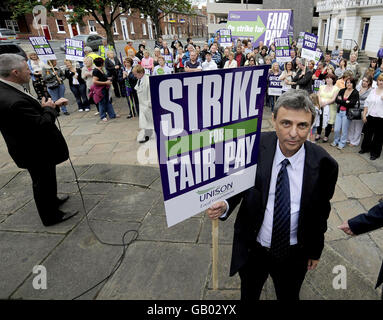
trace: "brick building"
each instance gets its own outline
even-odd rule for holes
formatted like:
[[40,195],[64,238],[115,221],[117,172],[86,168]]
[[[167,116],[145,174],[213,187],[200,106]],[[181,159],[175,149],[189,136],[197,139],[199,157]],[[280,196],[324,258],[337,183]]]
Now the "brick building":
[[[33,26],[33,14],[28,14],[23,17],[16,20],[11,20],[12,13],[6,8],[0,6],[0,27],[12,29],[17,33],[20,39],[26,39],[31,36],[44,36],[49,40],[60,40],[80,34],[97,34],[106,37],[106,33],[102,26],[91,15],[84,17],[83,24],[70,24],[69,20],[72,9],[69,5],[61,9],[52,9],[52,15],[48,14],[45,24],[37,31]],[[207,37],[207,24],[206,7],[205,11],[201,10],[196,10],[197,14],[192,16],[179,13],[172,13],[161,19],[161,30],[164,38],[172,38],[176,34],[180,37]],[[141,39],[154,39],[156,34],[154,25],[150,17],[145,18],[138,10],[132,9],[117,18],[113,26],[114,36],[114,40]]]

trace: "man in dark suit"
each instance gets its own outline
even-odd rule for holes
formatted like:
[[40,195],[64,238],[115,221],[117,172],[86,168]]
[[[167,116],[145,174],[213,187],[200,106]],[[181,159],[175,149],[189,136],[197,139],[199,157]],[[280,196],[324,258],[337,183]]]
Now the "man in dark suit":
[[0,130],[6,143],[10,155],[18,167],[27,169],[32,177],[34,198],[42,222],[46,227],[67,220],[79,212],[64,212],[58,209],[68,198],[68,196],[61,199],[57,197],[56,165],[68,159],[69,153],[65,140],[55,124],[57,114],[55,107],[68,103],[66,99],[57,100],[55,105],[51,99],[47,101],[43,98],[42,103],[24,90],[22,85],[29,82],[30,72],[25,59],[15,54],[2,54],[0,58]]
[[[373,207],[366,213],[361,214],[347,221],[343,222],[338,228],[345,232],[346,234],[354,236],[354,235],[358,235],[375,230],[379,228],[383,227],[383,199],[381,199],[379,203]],[[375,288],[375,289],[382,285],[383,281],[383,262],[380,271]],[[382,301],[383,299],[383,289],[382,291]]]
[[331,209],[330,202],[334,192],[338,174],[338,164],[324,149],[308,141],[307,137],[315,117],[315,110],[307,93],[302,90],[289,90],[278,99],[272,118],[276,132],[269,132],[261,134],[255,183],[253,187],[227,200],[215,203],[206,211],[210,218],[225,220],[233,211],[238,204],[242,201],[235,223],[230,277],[239,272],[241,280],[241,299],[245,301],[258,300],[268,275],[272,277],[278,300],[297,300],[307,270],[315,269],[319,261],[324,245],[324,234],[327,228],[327,220]]

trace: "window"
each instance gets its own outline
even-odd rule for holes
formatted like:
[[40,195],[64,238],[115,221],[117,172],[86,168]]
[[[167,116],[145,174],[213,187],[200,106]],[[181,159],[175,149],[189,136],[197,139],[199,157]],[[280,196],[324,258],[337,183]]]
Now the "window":
[[344,20],[345,19],[339,19],[338,22],[338,26],[337,39],[342,39],[343,32]]
[[63,20],[57,19],[56,18],[56,23],[58,31],[58,33],[65,33],[65,29]]
[[15,32],[20,32],[20,30],[18,24],[16,20],[5,20],[6,26],[6,28],[14,31]]
[[131,34],[135,34],[134,30],[134,26],[133,22],[130,22],[130,24]]
[[146,24],[144,23],[143,22],[142,27],[143,35],[147,35]]
[[95,21],[93,20],[88,20],[89,30],[90,33],[95,33],[97,32],[96,29]]
[[113,31],[115,35],[118,35],[118,31],[116,21],[114,21],[113,26]]

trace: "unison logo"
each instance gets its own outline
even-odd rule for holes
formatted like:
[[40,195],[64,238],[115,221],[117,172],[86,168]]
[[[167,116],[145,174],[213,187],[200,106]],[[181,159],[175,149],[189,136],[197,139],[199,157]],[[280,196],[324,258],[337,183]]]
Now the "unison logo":
[[202,202],[220,194],[222,194],[232,189],[233,187],[233,182],[231,182],[225,185],[214,187],[208,189],[197,191],[197,195],[198,193],[200,196],[200,202]]

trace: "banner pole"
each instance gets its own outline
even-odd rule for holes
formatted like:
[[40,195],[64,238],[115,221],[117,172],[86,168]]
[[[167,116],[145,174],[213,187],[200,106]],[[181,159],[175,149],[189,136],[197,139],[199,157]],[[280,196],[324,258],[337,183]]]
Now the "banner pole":
[[213,258],[212,267],[213,290],[218,290],[218,229],[218,219],[214,219],[213,221],[212,219],[212,254]]

